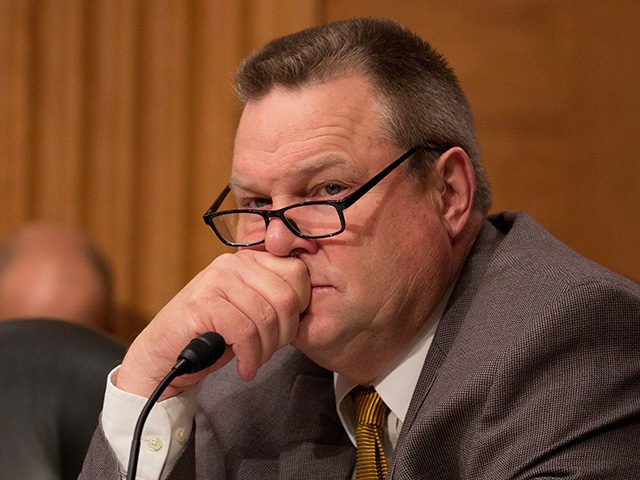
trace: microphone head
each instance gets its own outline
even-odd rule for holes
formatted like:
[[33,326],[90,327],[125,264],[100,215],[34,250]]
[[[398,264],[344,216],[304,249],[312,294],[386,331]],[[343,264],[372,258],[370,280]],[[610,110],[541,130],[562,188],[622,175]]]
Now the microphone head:
[[224,338],[216,332],[207,332],[190,341],[178,357],[178,361],[184,365],[181,369],[183,373],[195,373],[204,369],[210,366],[222,356],[226,348],[226,344]]

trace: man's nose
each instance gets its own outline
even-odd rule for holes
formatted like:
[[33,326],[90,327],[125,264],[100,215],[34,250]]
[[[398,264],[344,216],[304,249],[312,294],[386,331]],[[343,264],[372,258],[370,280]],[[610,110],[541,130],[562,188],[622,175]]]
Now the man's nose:
[[295,251],[297,255],[302,251],[306,251],[312,253],[317,249],[316,241],[312,239],[304,239],[293,233],[281,219],[277,218],[271,218],[267,227],[265,237],[265,250],[277,256],[289,256]]

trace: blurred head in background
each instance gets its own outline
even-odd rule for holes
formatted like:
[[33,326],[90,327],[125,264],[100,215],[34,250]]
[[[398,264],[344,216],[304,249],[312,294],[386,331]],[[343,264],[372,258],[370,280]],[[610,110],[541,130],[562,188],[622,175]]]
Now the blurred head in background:
[[50,318],[68,321],[104,331],[110,331],[112,297],[110,272],[107,264],[98,250],[80,230],[60,225],[36,223],[23,226],[0,246],[0,320],[23,318]]

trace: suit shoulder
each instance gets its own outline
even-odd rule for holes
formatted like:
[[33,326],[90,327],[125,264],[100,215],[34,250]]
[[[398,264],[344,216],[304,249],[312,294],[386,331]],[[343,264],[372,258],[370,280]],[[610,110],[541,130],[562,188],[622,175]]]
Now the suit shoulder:
[[640,296],[640,286],[632,281],[581,255],[564,244],[552,235],[531,217],[524,213],[515,213],[506,212],[489,217],[489,222],[499,233],[500,239],[487,266],[486,275],[506,275],[505,281],[513,281],[516,276],[522,280],[518,283],[529,283],[543,282],[548,290],[559,289],[570,289],[577,285],[595,283],[612,288],[619,288],[627,291],[632,295]]

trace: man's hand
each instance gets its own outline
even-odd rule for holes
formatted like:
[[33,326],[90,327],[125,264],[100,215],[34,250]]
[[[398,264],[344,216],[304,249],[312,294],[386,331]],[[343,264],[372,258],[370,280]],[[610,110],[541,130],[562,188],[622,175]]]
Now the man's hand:
[[175,363],[178,355],[191,339],[207,331],[216,331],[223,336],[228,346],[226,352],[215,365],[201,372],[176,378],[162,398],[170,397],[196,384],[209,373],[226,364],[233,356],[237,357],[239,375],[246,380],[252,379],[258,370],[277,350],[290,343],[296,335],[300,315],[307,307],[310,300],[310,282],[305,263],[296,258],[274,256],[268,253],[241,249],[238,253],[221,255],[201,272],[167,304],[133,342],[115,379],[115,385],[123,390],[147,397]]

